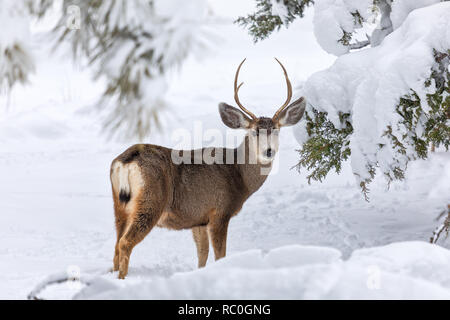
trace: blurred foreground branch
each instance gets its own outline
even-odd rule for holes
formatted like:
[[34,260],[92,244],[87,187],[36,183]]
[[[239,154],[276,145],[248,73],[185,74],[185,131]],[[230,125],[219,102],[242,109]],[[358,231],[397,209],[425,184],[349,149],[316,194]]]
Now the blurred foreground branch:
[[448,237],[449,230],[450,224],[450,204],[448,205],[447,206],[447,210],[443,210],[440,214],[437,219],[438,220],[447,214],[447,216],[442,224],[435,229],[431,238],[430,239],[430,243],[436,244],[439,239],[442,232],[445,231],[446,233],[446,237]]

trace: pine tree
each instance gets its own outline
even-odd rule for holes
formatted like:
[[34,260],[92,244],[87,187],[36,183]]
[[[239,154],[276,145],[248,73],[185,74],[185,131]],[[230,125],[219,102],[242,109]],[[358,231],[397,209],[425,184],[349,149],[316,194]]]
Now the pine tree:
[[[52,32],[57,40],[55,46],[63,48],[65,43],[70,43],[73,57],[81,61],[88,60],[88,68],[93,68],[96,79],[105,79],[107,84],[98,104],[100,109],[106,111],[105,127],[110,134],[126,138],[138,137],[141,141],[153,128],[159,128],[161,112],[166,106],[164,95],[167,89],[166,77],[167,71],[180,65],[189,53],[201,44],[201,27],[207,11],[205,0],[196,0],[185,2],[169,0],[113,0],[109,1],[93,0],[64,0],[61,9],[61,19]],[[52,6],[53,0],[41,0],[29,6],[36,17],[43,17]]]
[[29,10],[25,1],[4,1],[0,3],[0,18],[2,29],[0,36],[0,90],[7,93],[18,83],[24,84],[28,81],[29,75],[35,71],[35,65],[32,54],[28,46],[28,41],[30,36],[29,29]]
[[[447,150],[450,144],[450,73],[450,41],[445,35],[450,26],[443,12],[450,13],[450,4],[439,0],[410,2],[402,0],[344,0],[337,2],[330,0],[315,0],[314,5],[314,32],[317,40],[323,49],[329,53],[340,56],[331,68],[315,73],[306,81],[303,92],[309,102],[304,123],[300,126],[301,136],[305,137],[299,150],[300,158],[297,169],[308,169],[308,181],[315,180],[322,181],[331,170],[340,172],[343,161],[350,159],[355,178],[367,199],[368,187],[378,169],[390,181],[403,179],[409,161],[419,158],[425,159],[428,155],[430,142]],[[298,18],[303,16],[305,7],[313,3],[309,1],[283,1],[257,0],[258,12],[247,17],[240,17],[236,22],[247,27],[256,41],[266,38],[274,31]],[[274,18],[284,5],[287,19]],[[371,30],[367,27],[375,26],[371,34],[362,39],[360,30]],[[434,17],[442,23],[427,21],[428,17]]]
[[266,39],[273,31],[278,30],[283,26],[287,26],[298,17],[303,18],[305,8],[313,4],[313,0],[256,0],[257,11],[253,14],[248,15],[247,17],[240,17],[235,21],[241,25],[248,28],[251,36],[253,36],[255,42]]

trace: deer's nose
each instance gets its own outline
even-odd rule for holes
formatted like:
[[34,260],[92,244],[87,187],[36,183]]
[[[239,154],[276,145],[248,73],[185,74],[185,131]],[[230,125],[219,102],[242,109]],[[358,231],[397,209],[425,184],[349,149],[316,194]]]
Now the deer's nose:
[[266,156],[269,158],[271,158],[273,155],[274,157],[275,151],[272,149],[270,148],[266,150]]

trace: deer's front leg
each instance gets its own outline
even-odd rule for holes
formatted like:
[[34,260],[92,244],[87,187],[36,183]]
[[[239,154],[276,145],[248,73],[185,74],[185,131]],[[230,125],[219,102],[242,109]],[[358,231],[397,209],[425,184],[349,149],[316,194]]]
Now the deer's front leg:
[[226,253],[226,245],[227,231],[229,222],[229,218],[218,218],[211,221],[208,225],[208,230],[211,242],[214,250],[215,256],[215,260],[225,257]]
[[200,226],[198,227],[193,227],[192,230],[194,240],[196,245],[198,258],[198,267],[200,268],[205,266],[208,258],[209,250],[209,244],[208,235],[207,231],[206,226]]

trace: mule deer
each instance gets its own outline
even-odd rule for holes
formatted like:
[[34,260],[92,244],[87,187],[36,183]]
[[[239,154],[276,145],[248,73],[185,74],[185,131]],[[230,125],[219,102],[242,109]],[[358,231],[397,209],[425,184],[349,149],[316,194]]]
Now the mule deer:
[[[300,120],[304,113],[306,102],[303,96],[289,105],[292,95],[292,88],[285,67],[277,60],[283,70],[287,86],[287,100],[276,112],[272,118],[264,117],[257,117],[239,102],[238,92],[243,83],[238,86],[238,75],[245,58],[236,71],[234,85],[234,98],[241,111],[225,103],[219,103],[220,116],[225,125],[233,129],[245,129],[247,133],[242,144],[235,149],[217,148],[213,152],[221,151],[225,161],[217,161],[213,164],[202,161],[198,164],[184,163],[174,163],[172,156],[184,151],[194,158],[197,150],[178,151],[156,145],[140,144],[132,146],[119,156],[112,162],[110,174],[113,195],[117,238],[115,250],[113,271],[119,271],[119,278],[123,279],[127,275],[130,255],[132,250],[151,230],[155,226],[178,230],[191,228],[197,249],[199,267],[205,266],[209,250],[209,241],[211,241],[216,260],[225,256],[227,231],[230,218],[238,213],[247,199],[262,186],[266,179],[278,147],[278,132],[281,127],[294,125]],[[235,160],[238,153],[246,156],[241,164]],[[230,154],[234,155],[232,163],[224,157]],[[261,174],[261,169],[267,169],[265,174]],[[251,157],[256,161],[250,162]]]

